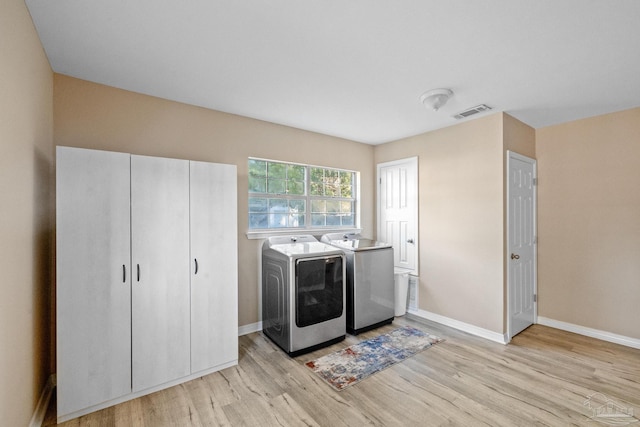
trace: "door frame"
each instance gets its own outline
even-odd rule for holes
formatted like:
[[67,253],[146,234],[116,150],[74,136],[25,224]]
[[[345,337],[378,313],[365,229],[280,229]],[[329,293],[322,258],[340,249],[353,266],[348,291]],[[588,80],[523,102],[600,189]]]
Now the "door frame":
[[415,177],[415,207],[412,213],[415,223],[415,247],[414,262],[415,268],[411,274],[417,276],[419,275],[419,240],[419,169],[418,156],[411,156],[413,157],[404,158],[386,162],[378,163],[376,167],[376,235],[378,239],[381,233],[381,224],[380,220],[381,216],[381,169],[386,167],[410,163],[415,167],[416,176]]
[[506,171],[505,175],[506,197],[506,241],[504,258],[507,265],[506,288],[507,338],[506,342],[510,342],[513,337],[512,330],[512,317],[510,301],[512,290],[511,276],[512,264],[509,257],[512,252],[510,245],[511,207],[510,203],[511,189],[509,176],[511,163],[512,159],[532,164],[533,168],[533,180],[534,178],[532,213],[534,243],[533,252],[533,288],[535,297],[533,308],[533,324],[537,323],[538,314],[537,305],[537,235],[537,160],[517,153],[509,150],[506,150]]

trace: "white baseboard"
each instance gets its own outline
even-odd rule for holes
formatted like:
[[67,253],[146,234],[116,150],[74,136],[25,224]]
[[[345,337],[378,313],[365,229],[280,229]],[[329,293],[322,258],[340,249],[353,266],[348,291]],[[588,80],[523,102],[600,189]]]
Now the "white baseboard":
[[242,336],[250,333],[262,331],[260,330],[264,329],[262,327],[262,322],[260,321],[255,323],[241,326],[238,329],[238,336]]
[[54,389],[56,385],[56,374],[49,375],[49,377],[43,389],[36,407],[32,417],[29,424],[29,427],[41,427],[44,421],[50,400]]
[[622,345],[638,349],[640,349],[640,339],[633,338],[609,332],[586,327],[565,322],[547,318],[542,316],[537,316],[537,323],[543,325],[570,332]]
[[502,344],[509,343],[506,334],[502,334],[492,331],[473,325],[450,318],[423,310],[419,309],[409,309],[408,312],[411,315],[436,322],[468,333],[480,337]]

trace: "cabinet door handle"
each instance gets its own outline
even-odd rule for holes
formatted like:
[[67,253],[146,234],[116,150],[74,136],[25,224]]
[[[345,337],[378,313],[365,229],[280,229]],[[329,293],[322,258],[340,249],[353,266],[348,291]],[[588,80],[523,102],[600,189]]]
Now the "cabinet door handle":
[[194,274],[197,274],[198,272],[198,262],[196,258],[194,258],[195,264],[195,270]]
[[124,264],[122,265],[123,273],[123,283],[127,282],[126,281],[126,268]]
[[137,265],[137,280],[139,283],[140,279],[140,267],[138,263]]

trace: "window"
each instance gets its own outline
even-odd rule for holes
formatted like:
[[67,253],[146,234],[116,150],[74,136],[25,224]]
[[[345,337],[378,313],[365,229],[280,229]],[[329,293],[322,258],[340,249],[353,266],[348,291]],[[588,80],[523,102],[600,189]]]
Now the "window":
[[352,228],[356,226],[356,172],[322,167],[272,161],[268,160],[249,158],[248,164],[249,168],[248,184],[249,198],[249,229],[324,228]]

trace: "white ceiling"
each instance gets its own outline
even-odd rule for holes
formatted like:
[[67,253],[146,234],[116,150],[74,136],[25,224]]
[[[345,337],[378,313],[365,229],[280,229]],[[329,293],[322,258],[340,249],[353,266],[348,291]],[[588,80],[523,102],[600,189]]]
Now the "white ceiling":
[[[482,103],[509,114],[535,128],[640,106],[640,0],[321,0],[25,0],[54,72],[141,93],[367,143],[377,144],[456,124],[453,114]],[[443,87],[453,89],[454,97],[438,112],[426,110],[418,100],[426,90]]]

